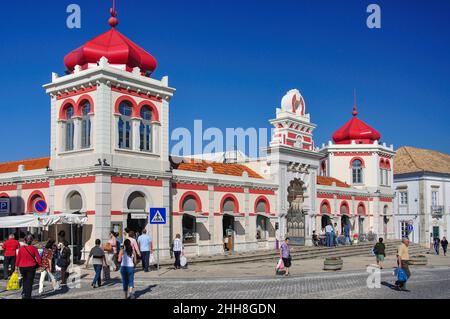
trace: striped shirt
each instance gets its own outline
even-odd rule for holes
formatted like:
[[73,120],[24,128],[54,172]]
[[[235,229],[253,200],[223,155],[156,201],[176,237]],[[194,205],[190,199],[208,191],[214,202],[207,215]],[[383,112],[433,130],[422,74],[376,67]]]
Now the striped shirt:
[[176,252],[181,252],[183,250],[183,246],[181,240],[177,238],[176,238],[173,243],[173,251]]

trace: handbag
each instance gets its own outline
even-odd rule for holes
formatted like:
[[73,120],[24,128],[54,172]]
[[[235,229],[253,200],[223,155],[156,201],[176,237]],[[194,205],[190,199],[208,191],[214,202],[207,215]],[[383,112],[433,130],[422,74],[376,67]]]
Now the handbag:
[[103,247],[103,250],[106,252],[111,253],[113,252],[113,248],[112,244],[108,242],[109,243],[105,243]]

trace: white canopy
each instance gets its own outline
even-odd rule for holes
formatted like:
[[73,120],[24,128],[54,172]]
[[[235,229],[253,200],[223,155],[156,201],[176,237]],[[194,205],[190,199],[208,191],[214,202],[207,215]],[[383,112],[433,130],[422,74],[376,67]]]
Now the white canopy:
[[26,228],[31,227],[40,228],[47,227],[51,225],[62,224],[77,224],[82,225],[87,222],[87,217],[83,215],[73,214],[46,215],[39,216],[35,215],[27,214],[27,215],[12,216],[4,217],[0,217],[0,228]]

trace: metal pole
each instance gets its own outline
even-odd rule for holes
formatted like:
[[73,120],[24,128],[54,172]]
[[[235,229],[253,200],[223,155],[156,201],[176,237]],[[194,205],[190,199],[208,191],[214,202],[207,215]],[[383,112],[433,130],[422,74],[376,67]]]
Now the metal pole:
[[160,267],[160,246],[159,229],[159,224],[157,224],[157,253],[158,251],[157,256],[157,270],[159,273]]
[[71,236],[71,245],[72,249],[71,256],[71,271],[73,271],[74,254],[73,236],[73,224],[70,224]]

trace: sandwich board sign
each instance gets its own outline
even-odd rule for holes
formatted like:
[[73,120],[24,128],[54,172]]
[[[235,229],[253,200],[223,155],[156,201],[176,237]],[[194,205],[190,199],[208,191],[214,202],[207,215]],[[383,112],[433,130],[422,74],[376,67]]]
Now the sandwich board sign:
[[150,224],[157,224],[155,225],[162,224],[166,224],[167,219],[166,212],[166,208],[150,208],[150,212],[149,221]]

